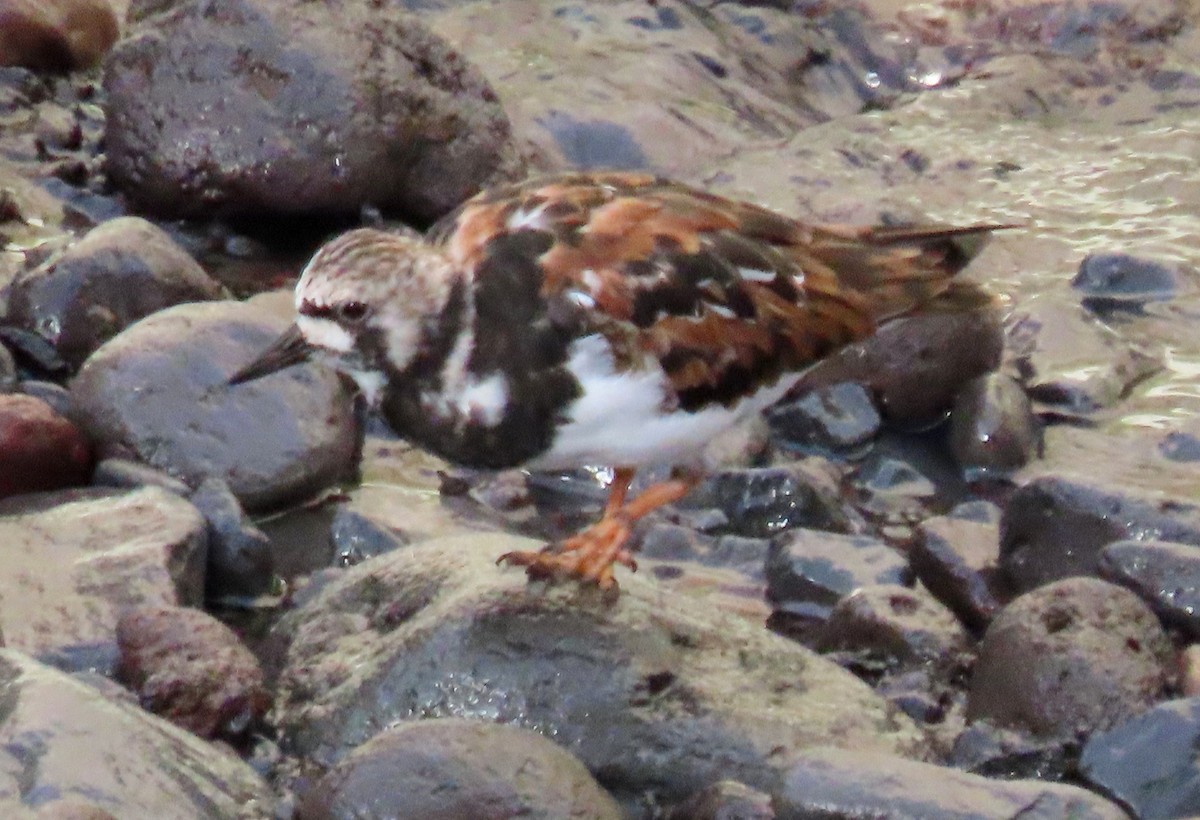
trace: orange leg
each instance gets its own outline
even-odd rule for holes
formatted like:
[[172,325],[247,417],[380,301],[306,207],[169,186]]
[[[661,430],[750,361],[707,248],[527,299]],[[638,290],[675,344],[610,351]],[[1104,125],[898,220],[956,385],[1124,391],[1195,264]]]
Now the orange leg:
[[594,584],[603,590],[615,589],[616,585],[613,569],[617,562],[636,572],[637,564],[625,546],[632,532],[633,524],[657,508],[680,499],[694,487],[698,480],[695,476],[673,478],[650,487],[627,504],[625,498],[634,475],[634,468],[617,468],[603,515],[598,522],[559,544],[549,545],[540,552],[520,551],[506,553],[496,561],[526,567],[530,578],[557,580],[574,577],[581,582]]

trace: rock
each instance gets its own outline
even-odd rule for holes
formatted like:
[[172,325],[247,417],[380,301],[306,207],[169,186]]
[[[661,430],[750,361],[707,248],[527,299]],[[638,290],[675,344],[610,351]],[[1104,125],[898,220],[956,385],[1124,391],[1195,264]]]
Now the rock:
[[347,473],[355,460],[356,440],[353,401],[333,371],[316,364],[295,367],[269,378],[234,387],[225,385],[230,375],[257,355],[287,326],[287,321],[267,313],[255,303],[214,302],[177,306],[150,316],[119,334],[90,357],[70,386],[75,413],[104,457],[134,458],[196,486],[210,476],[224,480],[247,509],[263,509],[302,499]]
[[1193,817],[1200,813],[1200,774],[1195,751],[1200,743],[1200,698],[1193,697],[1165,702],[1106,731],[1094,734],[1085,745],[1079,763],[1079,770],[1086,782],[1119,800],[1133,811],[1136,817],[1153,818],[1172,818]]
[[903,458],[894,458],[882,451],[877,451],[862,465],[854,478],[855,487],[863,497],[858,504],[860,508],[871,513],[879,519],[893,524],[922,519],[928,516],[927,509],[936,501],[940,489],[917,465]]
[[972,629],[983,629],[1002,606],[993,589],[998,568],[1000,511],[995,505],[985,502],[968,502],[958,506],[948,515],[926,519],[918,527],[919,536],[909,548],[909,561],[918,579]]
[[921,762],[901,759],[874,752],[863,753],[840,749],[814,749],[799,754],[786,774],[784,784],[773,800],[778,820],[800,820],[812,817],[841,818],[875,817],[884,818],[935,818],[942,820],[977,820],[981,818],[1077,818],[1081,820],[1127,820],[1124,812],[1115,805],[1083,789],[1066,785],[1029,780],[1001,781]]
[[730,535],[714,536],[699,532],[690,527],[658,522],[647,527],[641,538],[638,556],[661,561],[679,562],[734,569],[749,578],[760,581],[763,577],[764,560],[770,548],[770,542],[766,539]]
[[341,566],[351,566],[373,557],[401,548],[409,543],[409,539],[402,533],[396,531],[342,504],[335,513],[330,530],[334,553],[334,564]]
[[1200,637],[1200,546],[1159,541],[1139,540],[1122,540],[1108,545],[1100,552],[1099,573],[1105,579],[1130,589],[1151,606],[1165,624],[1180,629],[1193,638]]
[[4,345],[0,343],[0,394],[12,393],[16,389],[18,382],[18,376],[16,363],[12,355]]
[[0,0],[0,66],[23,66],[39,71],[64,72],[91,67],[98,63],[119,36],[118,22],[110,4],[104,0]]
[[8,550],[8,568],[0,582],[0,618],[8,646],[33,654],[74,647],[111,644],[119,612],[129,606],[161,604],[199,605],[202,601],[206,545],[204,521],[191,504],[159,488],[131,491],[73,490],[18,497],[0,503],[0,541]]
[[950,417],[950,444],[955,457],[968,479],[1003,478],[1025,465],[1038,453],[1040,438],[1039,427],[1029,400],[1020,384],[1010,377],[999,373],[990,373],[968,382],[957,395]]
[[672,809],[666,820],[775,820],[776,816],[769,795],[738,782],[730,780],[720,780]]
[[86,483],[92,468],[91,446],[78,428],[40,399],[20,394],[0,394],[0,498],[19,494],[62,488]]
[[1181,651],[1179,657],[1177,686],[1179,694],[1185,697],[1192,697],[1200,694],[1200,644],[1190,644]]
[[93,485],[129,489],[148,487],[158,487],[181,497],[188,497],[192,491],[185,483],[162,471],[133,460],[118,458],[109,458],[98,462],[93,477]]
[[881,541],[868,536],[845,535],[795,527],[772,541],[765,565],[768,597],[778,609],[790,610],[799,607],[807,612],[819,609],[827,614],[838,601],[859,587],[878,584],[904,584],[912,578],[907,563],[901,555]]
[[750,538],[766,538],[794,527],[809,527],[829,529],[846,529],[847,520],[829,475],[808,462],[796,462],[785,466],[722,470],[712,475],[684,499],[680,506],[687,508],[715,508],[723,512],[728,522],[725,528],[728,532]]
[[205,591],[207,601],[234,601],[248,599],[270,592],[275,581],[272,547],[269,538],[249,520],[226,483],[220,479],[212,478],[204,481],[189,498],[208,523],[208,558]]
[[[215,817],[270,818],[275,801],[265,780],[235,756],[128,703],[112,699],[92,687],[37,662],[17,650],[0,650],[0,685],[9,697],[0,727],[4,777],[0,789],[0,814],[6,817],[27,817],[32,806],[39,806],[38,817],[169,817],[181,820],[204,820]],[[63,814],[72,804],[90,806],[103,813]]]
[[995,726],[985,722],[978,722],[963,728],[955,740],[952,749],[943,762],[947,765],[987,777],[1006,780],[1027,779],[1057,782],[1075,778],[1079,751],[1077,738],[1061,739],[1034,738],[1025,732]]
[[509,549],[537,549],[538,543],[497,533],[425,541],[348,569],[313,600],[281,619],[276,636],[289,644],[279,682],[276,711],[284,745],[316,768],[330,767],[385,726],[400,720],[455,716],[533,727],[575,753],[619,801],[656,800],[659,804],[683,800],[717,780],[730,777],[768,792],[778,780],[778,765],[791,751],[818,743],[911,752],[917,736],[911,722],[890,712],[860,681],[819,656],[743,620],[667,590],[637,575],[623,575],[621,596],[613,603],[570,584],[546,589],[528,585],[523,573],[495,568],[495,557]]
[[75,796],[68,797],[39,805],[36,817],[40,820],[119,820],[114,815],[106,811],[90,800]]
[[1159,445],[1159,450],[1164,458],[1177,462],[1190,463],[1200,461],[1200,424],[1193,423],[1187,425],[1187,429],[1171,431],[1165,435]]
[[952,613],[925,591],[892,584],[878,584],[860,587],[841,599],[834,607],[820,634],[818,645],[822,651],[846,651],[886,662],[890,667],[910,667],[938,663],[952,665],[955,657],[965,653],[969,644],[968,637]]
[[43,401],[51,407],[58,415],[67,416],[70,412],[70,401],[69,392],[62,386],[56,383],[34,379],[26,379],[21,381],[18,387],[20,392]]
[[992,621],[981,644],[968,696],[966,718],[1026,730],[1042,737],[1064,737],[1110,727],[1148,708],[1160,695],[1165,685],[1172,651],[1168,639],[1150,609],[1128,590],[1092,578],[1071,578],[1041,587],[1014,600]]
[[201,737],[237,740],[262,719],[271,702],[258,661],[230,628],[201,610],[168,606],[145,606],[124,610],[115,631],[120,654],[116,677],[136,694],[142,707]]
[[618,820],[623,814],[577,758],[537,733],[520,727],[449,718],[403,722],[382,732],[353,751],[318,782],[299,805],[298,820],[349,817],[376,820],[407,817],[434,820],[488,820],[505,817],[551,820],[570,817],[574,820]]
[[140,318],[178,303],[219,299],[224,289],[160,228],[138,217],[123,217],[103,223],[54,260],[16,279],[10,295],[9,321],[45,336],[72,367],[78,367],[97,347]]
[[879,430],[881,419],[869,395],[862,385],[855,383],[841,383],[815,389],[796,400],[778,405],[769,412],[769,420],[773,431],[783,438],[786,446],[820,454],[833,454],[852,455],[862,452]]
[[392,210],[418,222],[430,222],[500,175],[510,175],[520,167],[510,143],[510,124],[483,74],[400,6],[333,6],[288,0],[241,0],[224,4],[216,15],[205,0],[188,0],[145,15],[106,61],[105,88],[109,95],[106,154],[109,177],[142,208],[155,213],[195,217],[276,214],[357,214],[364,204]]
[[1180,274],[1177,269],[1160,262],[1123,253],[1091,253],[1084,258],[1070,285],[1081,292],[1084,307],[1102,316],[1117,311],[1139,311],[1146,303],[1171,299],[1177,291]]
[[1018,592],[1030,590],[1054,580],[1076,576],[1099,574],[1100,551],[1111,542],[1126,539],[1159,539],[1200,545],[1200,509],[1193,505],[1172,499],[1139,494],[1124,487],[1066,475],[1049,475],[1035,479],[1017,490],[1010,498],[1001,522],[1001,564],[1006,578]]
[[1011,322],[1008,334],[1012,357],[1030,398],[1034,401],[1038,410],[1055,417],[1070,419],[1084,418],[1098,410],[1115,404],[1133,384],[1161,369],[1160,358],[1128,342],[1107,326],[1096,321],[1080,308],[1050,302],[1033,300],[1024,304]]
[[972,379],[995,369],[1000,363],[1004,342],[1001,321],[989,298],[963,288],[931,306],[930,312],[896,319],[883,325],[871,338],[849,346],[821,361],[803,376],[796,390],[847,382],[858,383],[878,398],[884,419],[897,426],[915,429],[930,426],[945,417],[961,387]]

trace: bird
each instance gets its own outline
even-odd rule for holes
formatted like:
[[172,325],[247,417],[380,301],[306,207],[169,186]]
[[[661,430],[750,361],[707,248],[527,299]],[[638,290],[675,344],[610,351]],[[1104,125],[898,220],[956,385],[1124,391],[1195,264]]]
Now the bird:
[[[590,466],[612,468],[608,497],[598,521],[575,535],[537,550],[507,552],[496,563],[521,566],[532,579],[573,580],[616,593],[616,566],[638,567],[629,546],[634,525],[652,511],[681,499],[704,477],[703,448],[714,436],[771,406],[791,390],[810,367],[893,318],[919,312],[947,290],[991,232],[1008,225],[815,225],[646,172],[565,172],[485,189],[433,225],[424,235],[369,228],[351,229],[320,247],[300,275],[295,291],[296,323],[228,381],[231,386],[252,381],[317,355],[347,375],[395,433],[457,465],[489,469],[564,470]],[[637,469],[668,464],[676,470],[630,500],[629,490]]]

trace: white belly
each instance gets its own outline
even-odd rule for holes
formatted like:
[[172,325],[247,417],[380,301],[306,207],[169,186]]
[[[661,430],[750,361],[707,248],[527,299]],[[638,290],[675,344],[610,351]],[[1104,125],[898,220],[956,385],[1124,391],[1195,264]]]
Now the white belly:
[[585,393],[566,408],[567,423],[559,429],[552,448],[526,467],[533,469],[569,469],[584,465],[637,467],[655,464],[697,464],[707,444],[719,434],[777,401],[798,381],[800,373],[787,374],[769,386],[729,407],[716,405],[694,412],[665,410],[670,390],[666,374],[656,366],[629,372],[615,372],[610,347],[602,336],[588,336],[574,342],[567,366],[582,384]]

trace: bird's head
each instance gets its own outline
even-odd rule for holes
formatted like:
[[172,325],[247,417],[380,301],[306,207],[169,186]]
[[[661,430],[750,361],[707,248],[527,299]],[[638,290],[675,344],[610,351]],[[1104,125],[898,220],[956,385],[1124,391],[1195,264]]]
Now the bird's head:
[[418,237],[399,235],[373,229],[357,229],[340,236],[323,246],[304,269],[295,290],[296,322],[254,360],[229,379],[230,385],[254,380],[317,355],[353,377],[369,393],[388,372],[402,372],[418,355],[425,330],[445,307],[454,283],[454,267],[444,253]]

